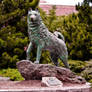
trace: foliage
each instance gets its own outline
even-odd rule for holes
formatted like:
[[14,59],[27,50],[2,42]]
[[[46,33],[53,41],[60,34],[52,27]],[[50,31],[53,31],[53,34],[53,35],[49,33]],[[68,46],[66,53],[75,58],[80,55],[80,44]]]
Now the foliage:
[[10,79],[10,80],[15,81],[24,80],[24,79],[20,74],[17,69],[11,69],[10,68],[6,69],[0,70],[0,76],[7,77],[11,78]]
[[76,8],[79,12],[78,15],[79,19],[79,23],[81,23],[85,24],[85,27],[87,34],[88,39],[85,40],[85,43],[86,45],[84,49],[87,50],[83,53],[85,53],[86,58],[92,58],[92,6],[89,5],[92,4],[92,1],[90,0],[84,0],[82,4],[80,5],[79,3],[76,7]]
[[0,68],[9,68],[7,67],[15,68],[16,66],[16,62],[22,59],[25,59],[26,57],[26,53],[24,49],[27,45],[29,40],[28,41],[27,28],[27,12],[30,7],[33,9],[37,7],[39,2],[39,0],[2,0],[0,3]]
[[56,12],[56,6],[53,6],[51,10],[49,10],[49,15],[47,16],[48,20],[47,24],[46,24],[50,31],[52,32],[56,30],[55,27],[56,29],[56,24],[55,26],[57,18],[56,14],[55,10]]
[[81,76],[83,77],[88,81],[92,83],[92,60],[86,62],[85,70],[81,72]]
[[[86,61],[87,62],[83,61],[85,62],[81,61],[76,60],[78,61],[74,60],[69,60],[68,63],[69,61],[70,68],[72,71],[85,78],[86,80],[87,81],[91,83],[92,83],[92,60]],[[61,63],[61,65],[62,65],[62,64]]]
[[80,61],[76,60],[78,61],[74,60],[69,60],[68,63],[69,61],[70,68],[72,71],[79,74],[80,73],[85,69],[86,63],[87,62]]
[[63,31],[66,41],[66,43],[67,45],[70,58],[75,59],[86,60],[91,58],[91,38],[90,37],[92,34],[89,33],[86,29],[86,24],[84,23],[80,23],[80,20],[78,16],[76,15],[78,14],[71,14],[73,15],[66,16],[63,21],[62,26],[62,30],[65,30]]
[[5,67],[3,68],[11,67],[16,67],[16,63],[19,59],[23,58],[24,50],[23,50],[25,45],[27,44],[28,40],[28,38],[23,35],[24,34],[20,32],[16,32],[16,27],[9,26],[2,28],[0,31],[0,38],[1,36],[0,43],[0,56],[1,54],[0,61],[0,68],[1,68]]
[[81,76],[85,78],[87,81],[92,83],[92,68],[86,68],[81,74]]
[[0,14],[0,24],[4,24],[4,23],[8,22],[8,23],[15,20],[15,22],[17,18],[18,19],[27,14],[27,12],[30,7],[34,9],[35,8],[38,6],[39,0],[3,0],[0,4],[1,11]]

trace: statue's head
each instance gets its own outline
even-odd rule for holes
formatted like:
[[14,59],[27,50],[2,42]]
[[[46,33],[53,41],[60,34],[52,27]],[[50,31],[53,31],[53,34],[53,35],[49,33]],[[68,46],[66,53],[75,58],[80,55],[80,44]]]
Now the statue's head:
[[28,13],[28,17],[29,21],[34,22],[38,22],[40,19],[40,14],[38,10],[39,9],[31,10],[33,9],[29,9]]

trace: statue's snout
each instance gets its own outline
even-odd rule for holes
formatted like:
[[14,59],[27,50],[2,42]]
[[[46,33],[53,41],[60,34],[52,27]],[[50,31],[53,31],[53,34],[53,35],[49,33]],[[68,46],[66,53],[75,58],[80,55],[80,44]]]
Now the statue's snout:
[[32,19],[31,17],[31,21],[34,21],[33,17]]
[[31,21],[34,21],[36,17],[33,15],[31,17],[30,15]]

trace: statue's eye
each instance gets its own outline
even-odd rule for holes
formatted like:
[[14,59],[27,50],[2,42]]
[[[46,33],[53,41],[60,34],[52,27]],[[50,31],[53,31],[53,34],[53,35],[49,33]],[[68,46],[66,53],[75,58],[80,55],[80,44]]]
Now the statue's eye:
[[31,16],[31,14],[27,15],[30,16]]
[[37,16],[37,14],[34,15]]

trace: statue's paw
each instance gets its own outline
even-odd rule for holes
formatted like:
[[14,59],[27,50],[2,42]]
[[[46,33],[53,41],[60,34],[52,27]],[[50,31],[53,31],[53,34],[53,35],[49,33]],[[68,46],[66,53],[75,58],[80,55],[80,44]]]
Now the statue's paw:
[[36,61],[33,63],[38,64],[39,64],[39,61]]

